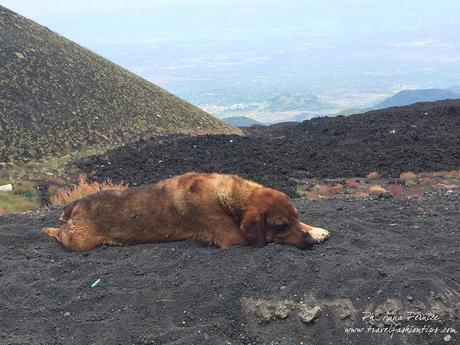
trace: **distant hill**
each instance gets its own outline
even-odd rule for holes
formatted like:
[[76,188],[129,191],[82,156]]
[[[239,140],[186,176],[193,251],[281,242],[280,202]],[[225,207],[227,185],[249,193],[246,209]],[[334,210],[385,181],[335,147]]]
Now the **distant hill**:
[[100,144],[121,144],[156,133],[173,132],[235,133],[239,131],[153,84],[36,23],[0,6],[0,161],[12,159],[38,158],[48,155],[78,149],[85,145]]
[[351,115],[364,113],[370,111],[374,109],[372,108],[345,108],[333,115],[344,115],[346,116]]
[[458,86],[453,86],[448,88],[448,90],[449,90],[457,94],[460,94],[460,85],[456,85]]
[[310,94],[305,95],[285,95],[274,98],[262,104],[259,111],[277,112],[296,111],[317,111],[328,107],[329,105],[323,102],[318,96]]
[[234,117],[229,117],[222,119],[224,122],[230,125],[238,127],[249,127],[255,125],[262,125],[264,124],[260,122],[251,118],[244,116],[232,116]]
[[447,99],[455,99],[460,98],[460,94],[458,94],[450,90],[438,89],[419,89],[417,90],[404,90],[385,100],[381,102],[374,107],[376,109],[381,109],[389,107],[409,105],[414,103],[421,102],[430,102]]

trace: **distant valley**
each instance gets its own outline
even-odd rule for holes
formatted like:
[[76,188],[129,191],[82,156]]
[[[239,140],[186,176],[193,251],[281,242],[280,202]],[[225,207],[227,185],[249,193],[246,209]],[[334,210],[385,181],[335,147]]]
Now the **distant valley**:
[[363,106],[344,106],[345,102],[335,101],[330,97],[321,97],[311,93],[290,95],[285,95],[274,97],[266,101],[250,103],[241,103],[215,106],[207,104],[201,106],[206,111],[222,119],[226,122],[238,126],[246,126],[259,123],[267,124],[294,121],[302,121],[317,117],[325,116],[348,115],[363,113],[372,110],[381,109],[389,107],[402,106],[420,102],[430,102],[448,99],[460,99],[460,86],[454,86],[444,89],[421,89],[403,90],[389,97],[381,99]]

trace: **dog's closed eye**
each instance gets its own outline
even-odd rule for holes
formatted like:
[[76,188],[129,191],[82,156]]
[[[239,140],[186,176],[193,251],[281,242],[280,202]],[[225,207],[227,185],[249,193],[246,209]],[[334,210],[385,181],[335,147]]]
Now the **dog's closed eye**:
[[283,232],[287,230],[288,228],[288,224],[275,224],[277,225],[272,225],[271,227],[274,231],[279,232]]

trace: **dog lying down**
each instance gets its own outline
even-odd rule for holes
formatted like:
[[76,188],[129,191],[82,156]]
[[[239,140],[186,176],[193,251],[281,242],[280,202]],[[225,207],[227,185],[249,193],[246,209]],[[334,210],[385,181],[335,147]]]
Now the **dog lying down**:
[[60,219],[66,223],[59,228],[44,228],[43,232],[61,242],[69,251],[87,251],[101,245],[117,245],[164,242],[193,239],[222,248],[228,248],[234,245],[249,245],[262,246],[270,242],[288,244],[301,248],[305,248],[329,238],[329,231],[310,226],[299,221],[298,212],[294,205],[284,193],[241,178],[235,175],[212,173],[196,173],[192,172],[164,180],[154,185],[123,190],[107,190],[96,193],[71,203],[65,207]]

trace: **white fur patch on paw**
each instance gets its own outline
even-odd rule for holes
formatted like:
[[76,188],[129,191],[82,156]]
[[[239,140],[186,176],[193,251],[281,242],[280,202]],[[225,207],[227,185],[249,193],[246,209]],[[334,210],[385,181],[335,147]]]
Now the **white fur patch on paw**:
[[330,232],[327,230],[321,228],[313,227],[312,228],[311,232],[310,230],[310,235],[318,242],[322,242],[326,240],[326,239],[330,237]]

